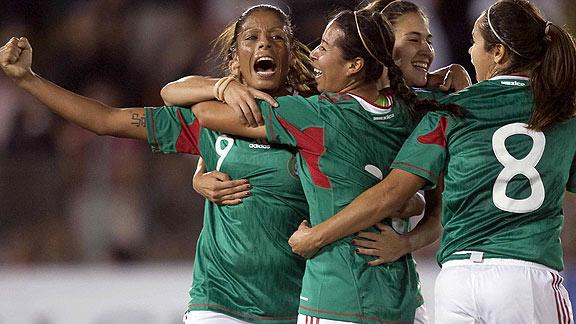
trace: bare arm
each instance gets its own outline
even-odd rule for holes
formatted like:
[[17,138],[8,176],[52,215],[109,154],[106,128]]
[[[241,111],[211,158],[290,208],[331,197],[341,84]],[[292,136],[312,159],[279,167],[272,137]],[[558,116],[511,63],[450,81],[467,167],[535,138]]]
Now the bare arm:
[[440,221],[441,213],[441,189],[437,188],[426,192],[426,209],[422,219],[421,219],[413,230],[405,234],[397,234],[390,226],[381,223],[376,225],[381,231],[381,233],[365,232],[360,232],[357,239],[352,241],[358,247],[357,253],[375,256],[377,258],[367,263],[373,267],[385,263],[395,261],[404,255],[415,251],[429,245],[437,240],[441,232],[441,225]]
[[470,77],[468,73],[462,65],[456,64],[452,64],[432,72],[428,76],[428,81],[426,87],[431,88],[436,88],[442,91],[458,91],[463,89],[471,85],[471,81]]
[[420,215],[425,209],[426,203],[423,196],[418,192],[409,199],[401,209],[399,213],[399,218],[407,219],[414,216]]
[[318,250],[324,246],[344,237],[351,235],[376,224],[385,218],[392,217],[398,217],[399,213],[406,202],[425,184],[425,180],[418,176],[402,170],[393,169],[384,180],[364,192],[350,203],[349,205],[329,219],[311,228],[301,228],[293,234],[289,241],[294,252],[304,257],[310,257]]
[[[217,99],[214,94],[214,88],[219,79],[200,76],[188,76],[172,82],[165,85],[161,91],[161,95],[164,101],[168,105],[190,105],[201,102]],[[254,127],[264,124],[260,111],[256,103],[255,99],[261,99],[266,101],[273,106],[278,105],[273,97],[266,93],[240,83],[235,80],[227,84],[223,92],[223,97],[224,101],[237,111],[242,113],[243,118],[240,122]]]
[[266,138],[266,126],[250,127],[242,123],[242,116],[232,108],[226,104],[214,101],[208,101],[195,104],[192,108],[194,113],[201,126],[207,128],[229,134],[252,138]]
[[197,167],[193,180],[193,187],[195,191],[210,201],[220,205],[233,205],[240,204],[243,198],[250,196],[250,190],[251,186],[247,179],[231,180],[227,174],[217,171],[206,172],[205,164],[202,158],[200,158]]
[[75,94],[56,85],[35,74],[31,69],[32,57],[32,48],[25,37],[12,39],[0,49],[0,64],[5,74],[12,79],[20,87],[35,97],[52,111],[67,120],[99,135],[107,135],[139,139],[147,139],[144,108],[130,108],[122,109],[114,108],[92,99]]

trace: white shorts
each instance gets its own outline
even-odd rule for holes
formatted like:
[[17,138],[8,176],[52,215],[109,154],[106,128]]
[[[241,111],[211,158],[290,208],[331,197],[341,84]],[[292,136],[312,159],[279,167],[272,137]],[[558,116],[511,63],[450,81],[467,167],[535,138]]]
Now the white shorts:
[[250,323],[232,317],[224,314],[212,311],[198,311],[194,310],[186,313],[183,318],[183,322],[186,324],[248,324]]
[[435,323],[466,324],[482,323],[487,324],[497,324],[501,323],[512,324],[541,323],[550,324],[554,323],[565,324],[573,323],[572,309],[568,293],[562,284],[563,278],[554,270],[542,265],[525,261],[510,259],[483,259],[481,252],[474,252],[470,259],[448,261],[444,263],[435,283]]
[[[355,324],[352,322],[348,322],[332,320],[314,317],[306,315],[299,314],[297,324]],[[414,324],[429,324],[429,322],[426,313],[426,309],[423,305],[416,309]]]

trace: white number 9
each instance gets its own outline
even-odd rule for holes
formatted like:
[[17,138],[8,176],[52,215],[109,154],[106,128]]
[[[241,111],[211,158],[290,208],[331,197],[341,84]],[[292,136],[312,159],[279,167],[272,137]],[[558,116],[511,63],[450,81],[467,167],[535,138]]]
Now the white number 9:
[[[215,148],[216,152],[219,156],[216,167],[216,170],[219,171],[222,164],[222,163],[232,148],[234,143],[234,139],[228,136],[224,135],[219,135],[215,143]],[[222,142],[225,142],[225,146],[223,148],[222,146]]]

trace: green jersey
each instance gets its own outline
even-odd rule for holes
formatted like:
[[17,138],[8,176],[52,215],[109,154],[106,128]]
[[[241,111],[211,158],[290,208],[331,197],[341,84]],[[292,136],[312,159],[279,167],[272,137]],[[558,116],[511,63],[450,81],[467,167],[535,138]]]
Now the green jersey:
[[[385,176],[397,152],[412,129],[406,110],[390,96],[379,98],[383,105],[376,105],[356,96],[346,93],[324,93],[310,98],[295,97],[278,97],[279,108],[273,108],[263,101],[259,103],[266,123],[268,138],[271,142],[286,144],[298,148],[298,170],[310,208],[310,218],[312,225],[321,223],[345,207],[356,197]],[[423,303],[419,290],[419,281],[412,255],[406,255],[395,262],[372,268],[366,264],[372,257],[357,254],[351,242],[352,237],[347,237],[323,248],[307,262],[304,278],[299,313],[307,315],[341,321],[369,323],[380,323],[388,321],[410,321],[414,319],[415,309]]]
[[458,104],[468,110],[470,116],[464,119],[456,119],[444,113],[429,113],[421,122],[399,153],[393,166],[423,177],[432,186],[436,185],[439,175],[445,174],[445,187],[443,195],[443,218],[444,233],[438,255],[438,263],[468,256],[454,253],[460,251],[484,251],[484,258],[502,258],[517,259],[539,263],[558,270],[563,268],[560,234],[563,221],[562,206],[565,189],[575,190],[575,163],[576,141],[573,135],[576,131],[576,119],[558,124],[542,132],[528,130],[526,126],[533,109],[533,99],[527,78],[503,76],[486,80],[445,98],[442,102]]
[[248,322],[267,323],[296,323],[301,282],[304,271],[305,261],[293,254],[287,240],[309,213],[300,182],[296,175],[294,150],[276,145],[268,145],[245,139],[232,137],[200,127],[190,109],[175,107],[147,108],[147,122],[149,142],[155,152],[201,154],[209,171],[216,170],[224,172],[234,179],[247,178],[252,185],[251,196],[237,206],[222,206],[206,201],[204,216],[204,225],[198,240],[196,252],[189,310],[209,310],[226,314]]

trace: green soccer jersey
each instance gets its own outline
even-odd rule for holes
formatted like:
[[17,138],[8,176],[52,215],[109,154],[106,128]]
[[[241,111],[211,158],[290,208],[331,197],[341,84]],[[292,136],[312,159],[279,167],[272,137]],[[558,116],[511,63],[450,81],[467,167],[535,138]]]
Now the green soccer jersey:
[[422,176],[433,187],[441,173],[445,173],[445,187],[443,195],[443,218],[444,233],[438,255],[438,263],[469,256],[454,253],[460,251],[481,251],[486,258],[509,258],[535,262],[561,271],[563,267],[560,233],[563,221],[562,206],[565,189],[575,191],[574,162],[576,147],[576,119],[558,124],[542,132],[527,130],[526,125],[532,112],[533,100],[528,78],[503,76],[486,80],[445,98],[442,102],[458,104],[468,110],[470,116],[464,119],[456,119],[444,113],[429,113],[419,124],[398,155],[392,166]]
[[[295,97],[281,97],[277,99],[279,107],[274,109],[264,102],[259,103],[266,122],[268,138],[271,142],[286,144],[298,149],[298,170],[310,208],[310,221],[315,225],[329,218],[349,204],[353,199],[385,176],[398,150],[413,128],[405,109],[390,96],[380,99],[383,104],[379,106],[348,93],[324,93],[310,98]],[[412,255],[407,255],[394,262],[372,268],[366,264],[372,257],[357,254],[351,242],[352,237],[347,237],[323,248],[307,262],[304,278],[299,313],[307,315],[342,321],[368,323],[380,323],[388,321],[410,321],[414,319],[415,309],[423,303],[419,291],[419,281]]]
[[226,314],[248,322],[263,323],[296,323],[301,282],[304,271],[305,261],[292,253],[287,240],[309,213],[300,182],[296,174],[296,152],[288,147],[263,144],[244,139],[231,137],[200,127],[190,109],[175,107],[147,108],[147,122],[149,142],[155,152],[201,154],[209,171],[218,170],[228,174],[232,179],[247,178],[252,185],[251,196],[237,206],[222,206],[206,201],[204,216],[204,225],[198,240],[196,252],[189,310],[209,310]]

